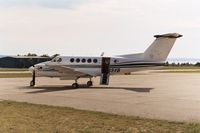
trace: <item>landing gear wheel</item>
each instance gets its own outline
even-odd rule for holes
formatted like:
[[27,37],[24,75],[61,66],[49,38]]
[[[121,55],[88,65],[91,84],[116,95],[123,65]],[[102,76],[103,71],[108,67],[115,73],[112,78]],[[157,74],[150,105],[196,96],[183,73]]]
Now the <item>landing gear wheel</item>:
[[87,84],[88,88],[89,87],[93,86],[93,82],[92,81],[88,81]]
[[[36,82],[35,78],[36,80],[36,74],[35,70],[33,70],[32,73],[32,80],[30,82],[30,87],[36,86],[35,85],[35,80]],[[34,68],[34,66],[32,67]]]
[[30,84],[31,88],[32,87],[35,85],[34,81],[31,81]]
[[72,86],[73,89],[75,89],[79,87],[78,83],[73,83]]

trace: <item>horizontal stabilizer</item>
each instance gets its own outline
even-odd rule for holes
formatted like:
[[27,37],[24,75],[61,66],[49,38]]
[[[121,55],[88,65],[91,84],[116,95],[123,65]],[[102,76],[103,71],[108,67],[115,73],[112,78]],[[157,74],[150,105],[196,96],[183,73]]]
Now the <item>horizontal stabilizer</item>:
[[158,35],[154,35],[154,37],[158,38],[162,37],[173,38],[178,38],[184,36],[177,33],[167,33],[169,34]]

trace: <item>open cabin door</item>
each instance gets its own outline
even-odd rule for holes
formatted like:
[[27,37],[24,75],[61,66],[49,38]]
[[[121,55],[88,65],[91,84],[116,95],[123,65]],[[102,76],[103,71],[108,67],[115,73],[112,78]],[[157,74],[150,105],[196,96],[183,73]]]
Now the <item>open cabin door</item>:
[[109,84],[110,70],[110,58],[108,57],[102,57],[102,61],[101,72],[100,84],[103,85],[108,85]]

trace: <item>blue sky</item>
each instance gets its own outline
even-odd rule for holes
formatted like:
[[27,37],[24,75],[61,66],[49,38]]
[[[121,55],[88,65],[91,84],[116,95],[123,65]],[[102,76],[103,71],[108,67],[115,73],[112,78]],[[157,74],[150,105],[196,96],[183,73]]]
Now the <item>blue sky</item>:
[[167,0],[163,1],[159,0],[96,0],[28,0],[0,0],[0,55],[5,54],[13,55],[20,54],[25,54],[30,52],[34,53],[51,55],[57,53],[64,55],[99,55],[104,51],[106,55],[115,55],[119,54],[143,52],[152,42],[154,39],[152,35],[173,32],[177,32],[184,35],[184,37],[178,40],[169,56],[172,57],[200,58],[200,46],[199,42],[200,38],[200,7],[199,9],[200,2],[197,0]]

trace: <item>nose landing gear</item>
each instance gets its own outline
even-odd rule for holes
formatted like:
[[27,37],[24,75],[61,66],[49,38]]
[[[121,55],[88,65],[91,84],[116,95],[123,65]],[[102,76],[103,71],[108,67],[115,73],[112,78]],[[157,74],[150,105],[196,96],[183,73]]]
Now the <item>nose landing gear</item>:
[[32,80],[30,82],[30,87],[36,86],[35,85],[35,76],[36,78],[35,74],[35,70],[33,70],[32,75]]

